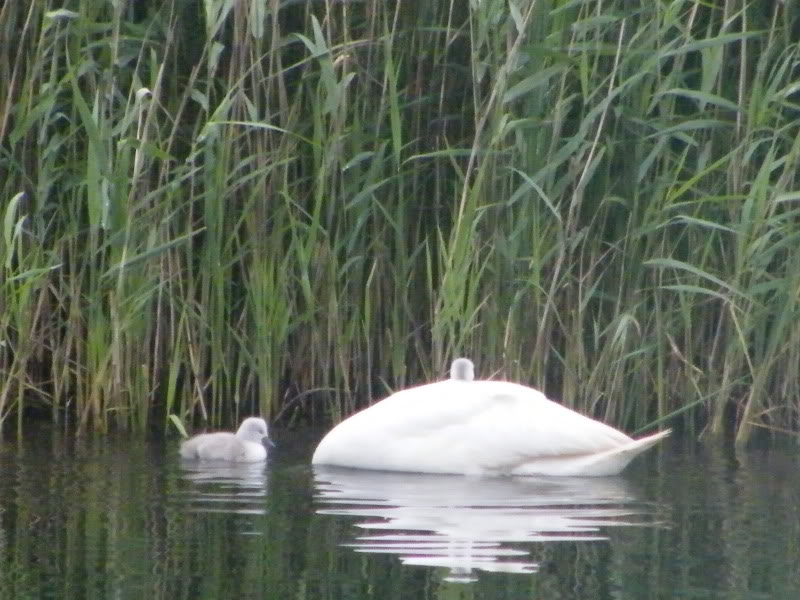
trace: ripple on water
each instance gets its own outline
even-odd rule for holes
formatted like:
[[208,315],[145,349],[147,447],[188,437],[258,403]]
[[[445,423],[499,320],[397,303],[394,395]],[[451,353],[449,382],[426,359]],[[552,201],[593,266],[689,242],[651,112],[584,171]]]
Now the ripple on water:
[[192,461],[181,461],[180,470],[182,477],[188,484],[178,499],[189,511],[211,513],[230,513],[246,515],[266,515],[267,504],[266,500],[268,491],[267,470],[265,463],[236,464]]
[[368,471],[316,466],[314,471],[318,514],[345,516],[362,519],[354,525],[367,533],[344,545],[358,552],[394,554],[406,565],[449,567],[451,581],[474,581],[473,571],[524,573],[536,572],[539,566],[534,560],[519,560],[530,555],[524,544],[560,541],[606,541],[605,527],[656,526],[654,507],[640,500],[630,484],[621,478],[482,478]]

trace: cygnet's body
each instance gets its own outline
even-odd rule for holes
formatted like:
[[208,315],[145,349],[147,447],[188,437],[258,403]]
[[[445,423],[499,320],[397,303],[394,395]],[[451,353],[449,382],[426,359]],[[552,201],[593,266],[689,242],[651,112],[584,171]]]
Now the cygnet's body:
[[449,380],[402,390],[341,422],[328,433],[319,444],[312,459],[312,463],[378,470],[459,474],[575,476],[604,476],[618,474],[637,455],[669,434],[667,430],[636,440],[605,424],[582,415],[548,399],[538,390],[510,382],[474,380],[474,368],[471,361],[461,358],[453,362]]
[[264,419],[256,417],[249,417],[243,421],[236,433],[226,432],[208,433],[197,435],[182,443],[180,447],[180,455],[184,458],[211,461],[237,462],[239,463],[264,461],[267,456],[267,451],[263,443],[264,439],[268,438],[268,428]]

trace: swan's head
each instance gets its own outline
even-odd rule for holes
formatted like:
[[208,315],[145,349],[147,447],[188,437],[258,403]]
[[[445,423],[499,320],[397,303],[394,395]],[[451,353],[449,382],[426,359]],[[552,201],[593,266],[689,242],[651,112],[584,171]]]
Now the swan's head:
[[250,417],[244,420],[237,431],[237,437],[243,440],[261,443],[266,440],[270,445],[271,443],[268,438],[268,430],[267,425],[264,419],[257,417]]
[[470,381],[474,380],[474,364],[468,358],[457,358],[452,362],[450,373],[451,379],[457,381]]

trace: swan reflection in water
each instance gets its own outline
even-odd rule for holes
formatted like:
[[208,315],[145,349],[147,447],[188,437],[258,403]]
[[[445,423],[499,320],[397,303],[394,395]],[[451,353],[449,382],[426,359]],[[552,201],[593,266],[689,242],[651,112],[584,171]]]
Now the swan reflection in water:
[[266,514],[267,470],[265,463],[237,463],[205,461],[181,460],[180,467],[183,478],[192,484],[184,490],[185,494],[181,500],[194,512],[216,512],[258,515]]
[[534,573],[539,566],[528,558],[528,551],[506,544],[563,541],[595,541],[608,539],[602,529],[606,527],[653,525],[652,508],[639,501],[627,482],[619,477],[591,478],[483,478],[383,472],[327,467],[314,467],[318,513],[363,518],[355,526],[367,531],[347,545],[359,552],[397,554],[404,564],[445,567],[450,568],[449,581],[474,581],[473,571]]

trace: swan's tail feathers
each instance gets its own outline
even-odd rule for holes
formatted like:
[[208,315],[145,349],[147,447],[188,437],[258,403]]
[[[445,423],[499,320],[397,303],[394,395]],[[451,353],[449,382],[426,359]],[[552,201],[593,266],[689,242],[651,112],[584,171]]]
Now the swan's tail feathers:
[[195,459],[199,457],[198,452],[198,448],[199,436],[185,441],[181,443],[179,452],[181,457],[188,459]]
[[656,444],[664,438],[670,435],[671,430],[665,430],[645,437],[637,439],[623,446],[595,455],[595,463],[591,469],[595,475],[615,475],[621,472],[631,461],[635,457]]
[[667,429],[636,440],[627,447],[635,449],[635,453],[637,454],[654,445],[671,434],[671,429]]
[[670,429],[635,440],[631,440],[609,449],[591,454],[573,455],[538,456],[527,460],[513,469],[511,473],[516,475],[575,476],[611,476],[618,475],[631,461],[635,457],[657,443],[670,434]]

